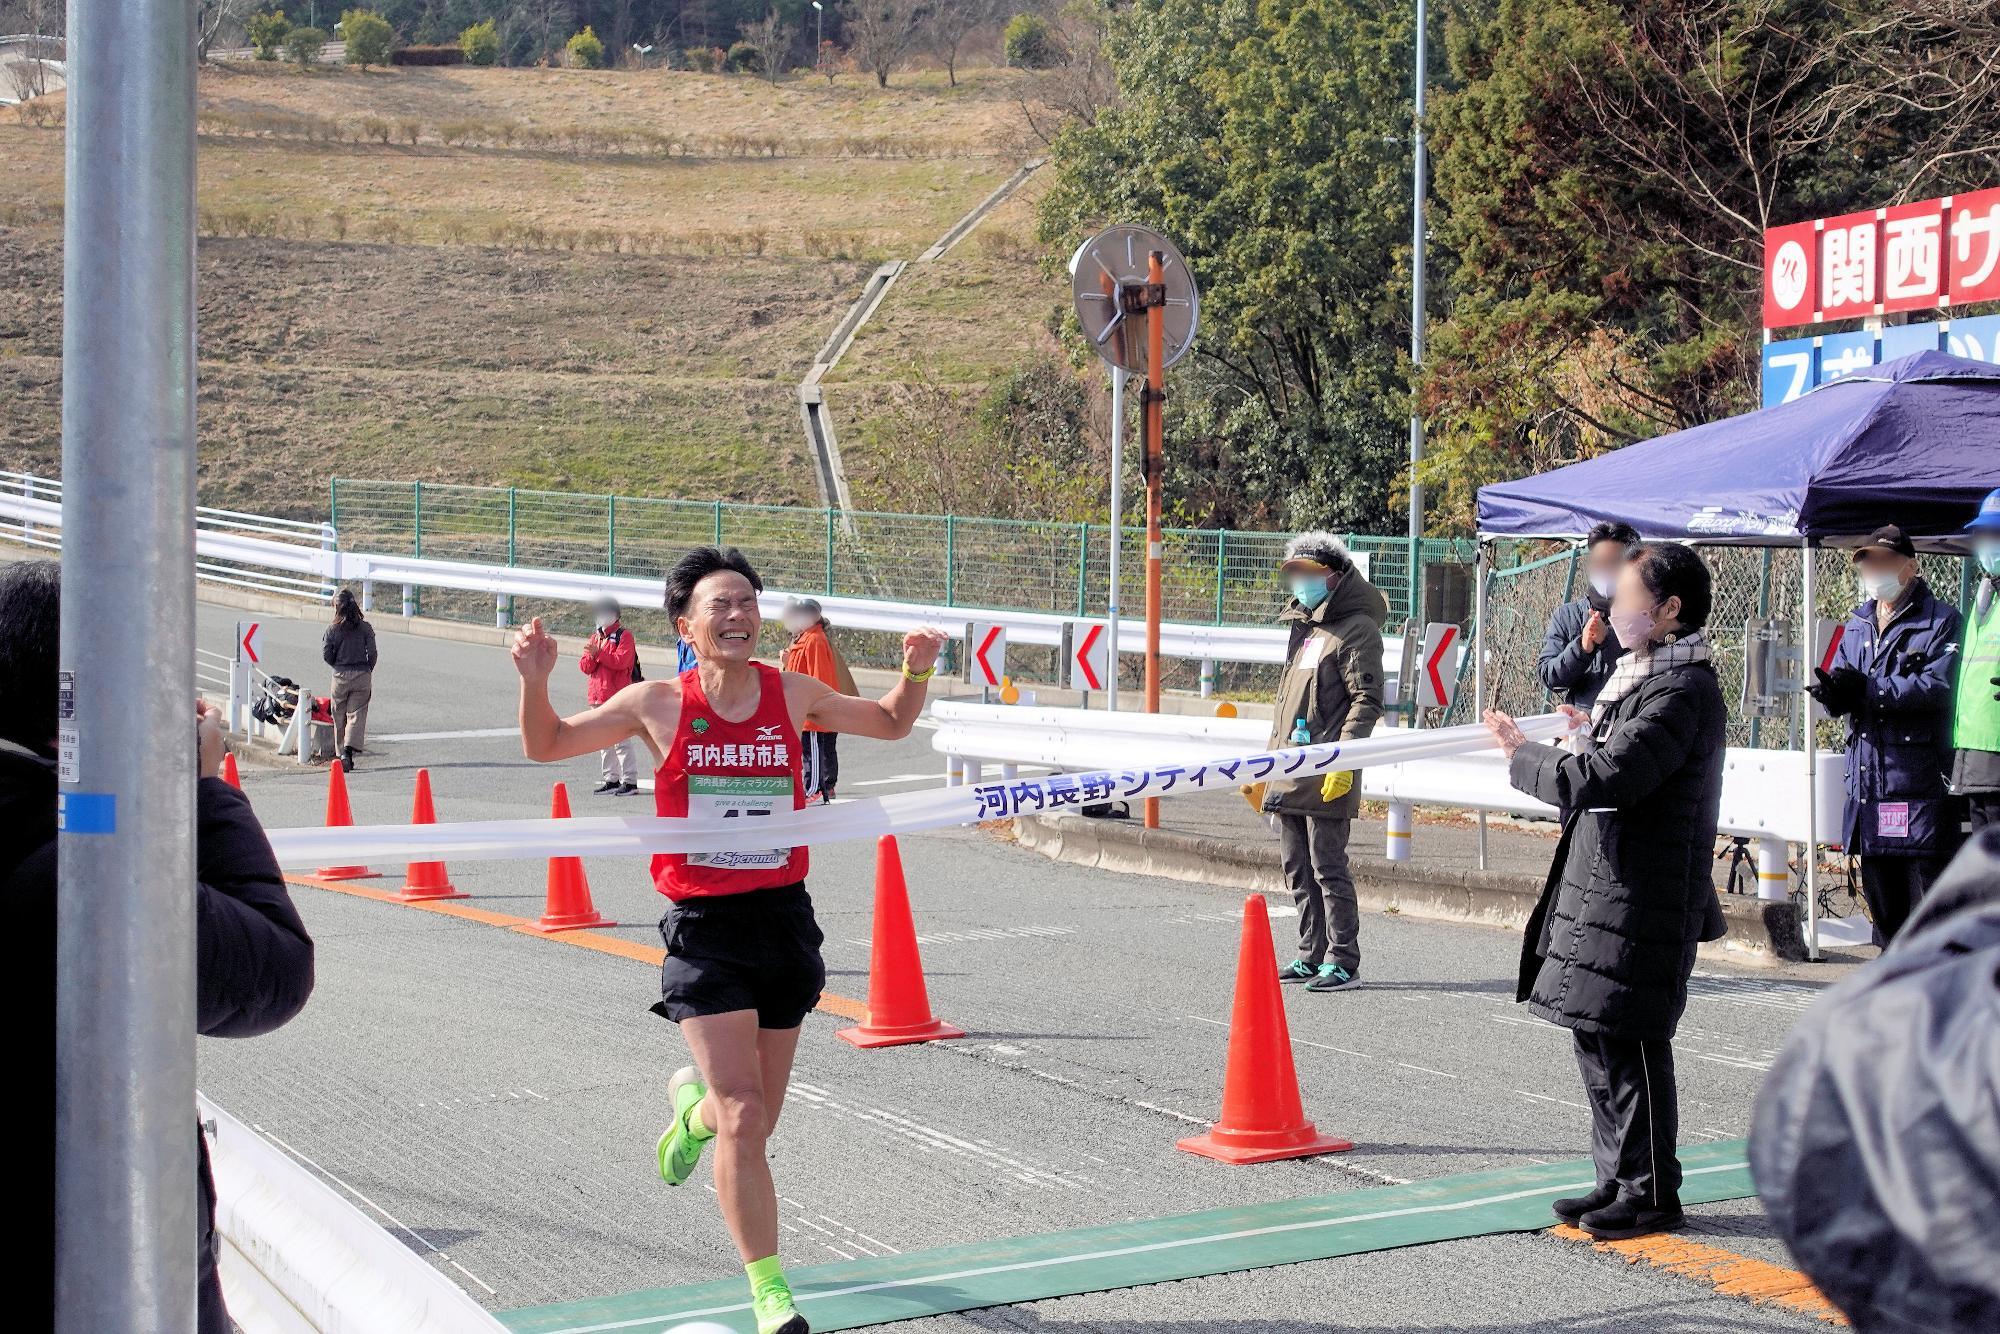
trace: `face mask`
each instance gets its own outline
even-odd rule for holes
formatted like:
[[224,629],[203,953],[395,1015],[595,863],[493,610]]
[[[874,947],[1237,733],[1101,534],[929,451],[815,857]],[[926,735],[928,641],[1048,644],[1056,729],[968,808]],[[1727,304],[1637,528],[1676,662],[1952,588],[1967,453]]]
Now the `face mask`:
[[1643,609],[1634,611],[1612,611],[1608,618],[1620,644],[1630,650],[1641,649],[1649,643],[1657,625],[1652,611]]
[[613,614],[606,612],[601,612],[596,615],[595,622],[597,628],[601,630],[608,629],[617,622],[617,617]]
[[2000,577],[2000,542],[1991,544],[1982,544],[1975,549],[1975,558],[1982,572],[1989,576]]
[[1902,591],[1903,583],[1896,571],[1872,571],[1864,569],[1858,573],[1859,586],[1864,597],[1885,603],[1893,601]]
[[1608,600],[1612,597],[1616,580],[1615,574],[1594,572],[1589,575],[1588,583],[1591,590],[1601,599]]
[[1330,588],[1327,578],[1323,576],[1300,576],[1292,579],[1289,584],[1289,592],[1300,604],[1309,610],[1317,608],[1328,596]]
[[782,623],[787,632],[795,636],[803,632],[808,626],[809,622],[794,618],[785,618]]

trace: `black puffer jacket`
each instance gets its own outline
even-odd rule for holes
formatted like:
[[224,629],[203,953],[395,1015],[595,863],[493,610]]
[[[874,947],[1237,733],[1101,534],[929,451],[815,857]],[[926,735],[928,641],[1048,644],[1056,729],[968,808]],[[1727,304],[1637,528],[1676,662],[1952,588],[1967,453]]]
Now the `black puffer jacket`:
[[1572,812],[1523,943],[1517,998],[1543,1019],[1571,1028],[1637,1039],[1670,1039],[1684,1008],[1698,941],[1719,938],[1724,926],[1711,877],[1725,746],[1725,708],[1715,673],[1707,663],[1690,663],[1650,676],[1613,705],[1594,733],[1600,744],[1583,755],[1533,742],[1517,749],[1509,775],[1515,788]]
[[[267,840],[243,793],[212,777],[196,787],[196,968],[198,1029],[206,1036],[249,1037],[278,1028],[302,1009],[313,987],[313,946],[286,888]],[[55,1123],[56,880],[56,775],[51,762],[0,750],[0,911],[10,927],[0,954],[0,1003],[17,1024],[15,1062],[27,1091],[18,1108],[28,1124],[42,1124],[36,1143],[50,1143]],[[33,1327],[48,1328],[53,1296],[54,1157],[43,1151],[15,1178],[17,1215],[28,1224],[0,1267]],[[203,1141],[199,1180],[187,1184],[199,1191],[203,1301],[218,1302],[212,1233],[214,1199]]]
[[377,650],[373,627],[365,620],[358,620],[350,625],[337,622],[328,626],[323,636],[322,655],[325,663],[336,670],[359,671],[372,671],[377,664]]

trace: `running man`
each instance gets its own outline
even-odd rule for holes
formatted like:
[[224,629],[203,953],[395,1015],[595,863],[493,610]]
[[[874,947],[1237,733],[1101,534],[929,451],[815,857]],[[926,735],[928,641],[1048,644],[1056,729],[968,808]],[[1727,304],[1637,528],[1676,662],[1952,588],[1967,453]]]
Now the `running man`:
[[[672,902],[660,925],[667,952],[657,1013],[679,1024],[695,1060],[668,1081],[672,1120],[657,1144],[659,1171],[671,1186],[688,1181],[706,1143],[714,1139],[716,1188],[726,1224],[745,1264],[759,1334],[808,1334],[779,1264],[777,1195],[765,1153],[784,1101],[803,1019],[817,1004],[823,984],[822,939],[804,883],[808,850],[799,847],[703,854],[660,854],[651,863],[655,884]],[[807,804],[800,769],[803,724],[885,740],[905,738],[916,722],[947,636],[929,627],[905,636],[902,679],[878,702],[841,694],[816,679],[755,663],[762,581],[739,550],[704,547],[688,552],[665,577],[665,606],[678,633],[696,652],[699,664],[671,680],[638,682],[579,714],[559,719],[547,696],[558,647],[536,618],[515,639],[511,654],[521,677],[520,720],[524,753],[537,762],[561,761],[637,737],[654,754],[656,813],[665,816],[762,815]]]

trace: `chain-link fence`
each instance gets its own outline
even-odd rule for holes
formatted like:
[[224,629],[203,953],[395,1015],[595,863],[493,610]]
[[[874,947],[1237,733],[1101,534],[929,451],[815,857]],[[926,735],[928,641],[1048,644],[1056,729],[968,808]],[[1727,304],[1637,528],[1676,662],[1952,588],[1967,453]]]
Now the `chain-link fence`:
[[[1506,711],[1522,714],[1545,711],[1555,698],[1540,681],[1536,665],[1550,617],[1560,604],[1580,594],[1584,575],[1580,549],[1566,543],[1498,542],[1488,583],[1485,643],[1487,700]],[[1801,552],[1797,549],[1699,547],[1713,574],[1713,598],[1708,627],[1716,668],[1730,707],[1730,745],[1795,748],[1803,744],[1794,720],[1753,718],[1739,709],[1746,621],[1766,616],[1787,618],[1801,636]],[[1860,600],[1849,551],[1823,548],[1815,553],[1816,616],[1842,620]],[[1962,607],[1971,594],[1970,563],[1957,556],[1920,556],[1919,569],[1937,596]],[[1475,717],[1468,665],[1465,686],[1456,699],[1448,720],[1461,723]],[[1828,724],[1818,738],[1823,745],[1839,746],[1839,727]]]
[[[1111,525],[876,513],[338,478],[332,485],[330,516],[344,549],[627,576],[659,576],[689,547],[707,543],[740,547],[772,586],[795,591],[959,607],[1038,611],[1087,617],[1101,615],[1109,600]],[[1285,604],[1276,572],[1286,533],[1175,529],[1163,533],[1163,616],[1172,621],[1220,624],[1268,624]],[[1371,576],[1400,620],[1410,604],[1413,545],[1408,539],[1359,535],[1347,538],[1352,550],[1369,558]],[[1120,531],[1120,604],[1130,614],[1144,606],[1145,536],[1142,528]],[[491,602],[430,590],[421,595],[425,614],[490,619]],[[1473,551],[1466,541],[1424,540],[1415,564],[1469,563]],[[562,627],[583,622],[580,608],[530,608],[524,598],[515,607],[516,618],[538,613]],[[1276,673],[1226,667],[1224,686],[1255,690]],[[1197,664],[1173,664],[1167,686],[1194,686]],[[642,619],[633,624],[642,637],[656,631]]]

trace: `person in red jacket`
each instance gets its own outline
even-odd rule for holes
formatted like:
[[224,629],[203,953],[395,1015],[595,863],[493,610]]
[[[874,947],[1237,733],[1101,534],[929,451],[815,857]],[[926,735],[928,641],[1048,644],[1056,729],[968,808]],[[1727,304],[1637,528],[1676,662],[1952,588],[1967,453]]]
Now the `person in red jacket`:
[[[615,600],[606,597],[594,604],[595,630],[586,643],[578,666],[588,678],[587,701],[593,707],[601,705],[632,683],[638,675],[636,641],[621,623],[621,608]],[[594,791],[593,795],[633,795],[638,791],[635,740],[629,737],[600,751],[603,781]]]

